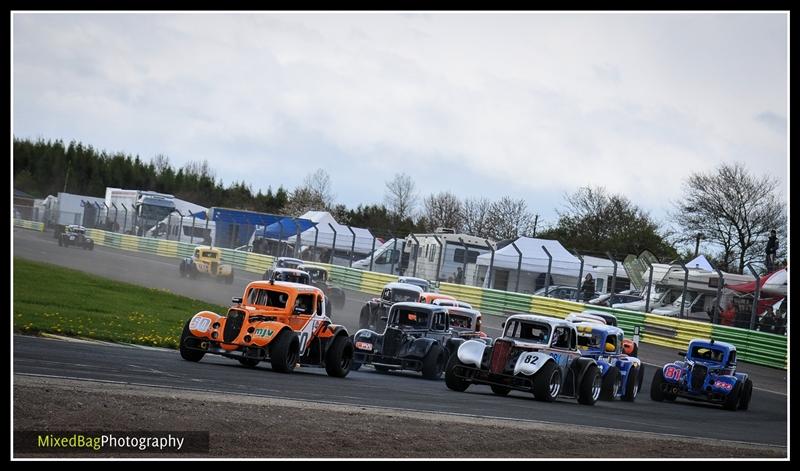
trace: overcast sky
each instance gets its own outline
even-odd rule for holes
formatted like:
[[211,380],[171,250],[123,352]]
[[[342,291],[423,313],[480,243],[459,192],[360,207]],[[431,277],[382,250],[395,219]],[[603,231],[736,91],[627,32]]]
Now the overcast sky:
[[299,185],[306,174],[320,166],[330,173],[337,201],[349,206],[382,202],[385,182],[398,172],[411,173],[422,195],[447,189],[462,197],[522,197],[547,225],[555,222],[564,194],[586,185],[600,185],[623,194],[660,219],[680,195],[682,182],[692,171],[709,171],[722,162],[742,162],[752,171],[777,178],[782,195],[787,195],[787,27],[785,14],[553,14],[549,13],[381,14],[18,14],[13,15],[13,134],[19,138],[74,139],[103,150],[136,154],[147,160],[162,152],[177,166],[206,158],[225,183],[244,179],[255,190]]

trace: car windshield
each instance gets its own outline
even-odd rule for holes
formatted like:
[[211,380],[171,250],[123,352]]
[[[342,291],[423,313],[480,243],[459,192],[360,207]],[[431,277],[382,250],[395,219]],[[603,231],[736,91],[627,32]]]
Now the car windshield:
[[264,289],[251,289],[248,295],[247,300],[248,304],[276,308],[285,308],[288,298],[288,294],[283,292]]
[[506,325],[505,336],[511,338],[546,344],[549,342],[550,332],[550,326],[546,324],[537,322],[516,320],[510,322]]
[[449,315],[450,319],[450,326],[457,329],[472,329],[472,317],[457,314],[453,314],[452,311]]
[[703,360],[717,362],[722,362],[724,355],[724,351],[722,350],[705,347],[697,346],[692,349],[691,353],[691,357],[696,360]]
[[392,318],[392,325],[398,326],[403,328],[416,329],[424,329],[428,327],[428,322],[430,315],[429,311],[420,310],[416,310],[408,308],[396,308]]
[[393,289],[392,292],[392,302],[417,302],[419,299],[419,294],[415,291],[411,291],[399,289]]
[[325,281],[324,273],[325,273],[323,270],[314,268],[306,268],[305,271],[310,274],[311,279],[315,280],[316,281]]
[[203,251],[202,253],[202,257],[205,258],[216,258],[217,254],[215,252],[209,251]]

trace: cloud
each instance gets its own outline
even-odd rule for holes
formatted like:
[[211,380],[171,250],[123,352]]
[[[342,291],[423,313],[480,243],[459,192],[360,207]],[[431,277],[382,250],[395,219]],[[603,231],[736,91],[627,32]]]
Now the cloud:
[[733,158],[786,180],[786,118],[775,110],[786,109],[786,24],[784,15],[402,14],[14,14],[14,135],[35,136],[81,140],[98,147],[151,157],[164,152],[177,164],[206,158],[226,182],[245,179],[256,188],[299,185],[305,174],[321,166],[330,173],[339,200],[349,206],[383,200],[384,182],[400,170],[413,175],[424,194],[450,188],[461,197],[511,194],[528,199],[530,207],[552,218],[562,195],[588,184],[607,186],[659,215],[680,193],[680,183],[693,171],[705,171]]

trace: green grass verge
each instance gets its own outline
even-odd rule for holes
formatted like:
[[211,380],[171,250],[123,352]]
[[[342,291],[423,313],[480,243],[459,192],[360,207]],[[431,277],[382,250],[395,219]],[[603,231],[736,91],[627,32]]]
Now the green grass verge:
[[13,302],[14,332],[32,334],[46,332],[61,335],[173,348],[177,348],[184,323],[193,314],[204,309],[224,313],[228,308],[176,295],[166,290],[152,289],[115,281],[52,265],[14,258]]

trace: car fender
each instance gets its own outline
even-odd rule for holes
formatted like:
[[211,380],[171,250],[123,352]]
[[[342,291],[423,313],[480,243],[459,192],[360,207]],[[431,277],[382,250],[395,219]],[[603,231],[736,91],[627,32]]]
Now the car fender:
[[410,342],[405,342],[401,347],[400,356],[423,359],[425,357],[433,346],[440,343],[436,340],[431,338],[422,337],[420,338],[412,338]]
[[220,322],[220,332],[224,327],[224,317],[210,311],[200,311],[191,318],[189,324],[189,330],[193,336],[203,338],[210,338],[212,330],[212,325],[216,322]]
[[466,339],[454,337],[446,340],[445,346],[446,350],[451,353],[457,351],[461,344],[463,344],[466,340]]
[[514,367],[514,375],[521,374],[528,376],[534,375],[540,368],[548,362],[556,362],[549,354],[540,352],[525,352],[520,355]]
[[469,365],[475,366],[476,368],[480,368],[484,352],[487,346],[483,341],[467,340],[458,347],[457,356],[460,362]]
[[679,383],[684,380],[687,375],[687,371],[683,362],[672,362],[665,364],[662,368],[662,373],[664,381],[665,382],[673,384],[675,383]]
[[251,338],[251,343],[260,347],[264,347],[273,341],[278,335],[282,331],[286,329],[290,329],[290,327],[280,322],[272,321],[256,321],[258,322],[250,323],[248,329],[251,327],[255,330],[250,334]]
[[591,358],[577,358],[572,362],[571,367],[575,374],[576,386],[582,383],[586,372],[591,365],[595,365],[599,366],[595,360]]

